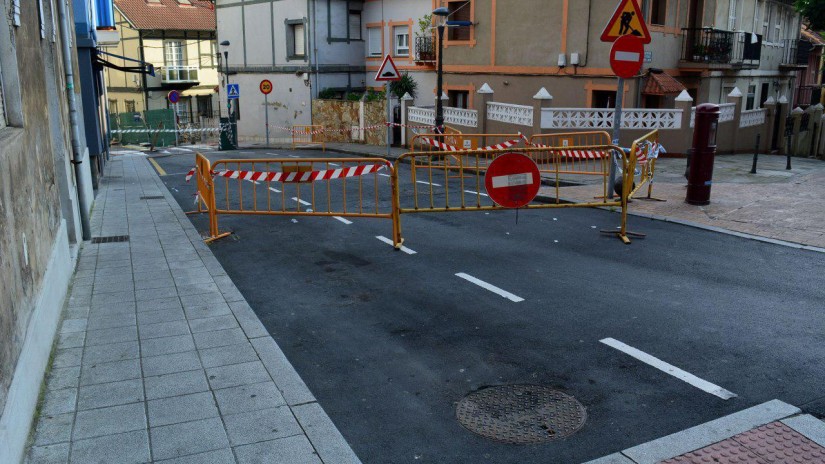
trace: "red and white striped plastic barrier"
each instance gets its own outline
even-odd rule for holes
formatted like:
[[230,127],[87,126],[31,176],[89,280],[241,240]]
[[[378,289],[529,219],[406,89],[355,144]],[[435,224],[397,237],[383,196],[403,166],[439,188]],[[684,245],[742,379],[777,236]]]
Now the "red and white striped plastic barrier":
[[[516,145],[522,140],[519,139],[515,139],[473,150],[468,150],[460,149],[454,146],[425,137],[421,139],[426,143],[442,150],[443,151],[486,151],[506,149]],[[455,135],[460,137],[462,135]]]
[[188,183],[194,175],[196,171],[196,168],[193,168],[186,174],[185,179],[187,183]]
[[387,168],[385,164],[372,164],[353,167],[317,171],[297,172],[263,172],[228,170],[218,171],[213,174],[217,177],[223,177],[233,179],[239,179],[256,182],[279,182],[288,183],[311,182],[336,179],[341,178],[351,178],[379,172]]

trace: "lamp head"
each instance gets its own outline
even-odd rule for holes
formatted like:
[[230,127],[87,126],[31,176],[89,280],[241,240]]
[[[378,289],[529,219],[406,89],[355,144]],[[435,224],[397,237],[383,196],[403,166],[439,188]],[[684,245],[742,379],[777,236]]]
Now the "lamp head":
[[224,47],[228,47],[230,44],[231,43],[227,40],[223,40],[225,41],[220,42],[220,45]]
[[440,16],[445,17],[449,15],[450,13],[448,8],[446,7],[440,7],[433,10],[432,14],[436,16]]

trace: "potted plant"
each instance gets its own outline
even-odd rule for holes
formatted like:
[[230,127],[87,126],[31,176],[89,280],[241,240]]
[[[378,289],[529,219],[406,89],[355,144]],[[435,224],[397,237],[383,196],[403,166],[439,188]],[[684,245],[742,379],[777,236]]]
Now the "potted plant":
[[417,61],[436,61],[435,41],[432,30],[433,29],[432,14],[427,14],[418,20],[419,29],[416,33],[415,55]]

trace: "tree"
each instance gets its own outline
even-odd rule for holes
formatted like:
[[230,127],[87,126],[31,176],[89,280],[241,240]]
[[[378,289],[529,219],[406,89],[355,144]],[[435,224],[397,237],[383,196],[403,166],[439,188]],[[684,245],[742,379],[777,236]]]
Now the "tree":
[[396,98],[400,103],[405,94],[409,93],[414,98],[417,93],[417,83],[408,72],[403,72],[399,81],[394,81],[390,83],[390,94]]
[[825,0],[795,0],[795,6],[798,12],[808,19],[811,29],[817,31],[825,30]]

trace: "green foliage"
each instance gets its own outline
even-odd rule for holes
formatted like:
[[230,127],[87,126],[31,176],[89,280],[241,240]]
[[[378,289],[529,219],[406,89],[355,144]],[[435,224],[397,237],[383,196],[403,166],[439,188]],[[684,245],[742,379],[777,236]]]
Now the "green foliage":
[[359,93],[348,93],[345,98],[349,101],[358,101],[362,98],[363,94]]
[[383,91],[379,92],[372,91],[368,91],[365,100],[367,102],[383,101],[386,97],[384,92]]
[[427,14],[418,20],[418,24],[420,31],[419,35],[426,36],[429,32],[432,26],[432,14]]
[[418,84],[409,73],[403,72],[399,81],[390,82],[390,94],[400,102],[404,95],[408,93],[414,98],[416,97]]
[[809,20],[811,29],[817,31],[821,31],[825,30],[825,0],[795,0],[795,6],[798,12],[799,12]]
[[339,93],[334,90],[329,88],[325,89],[321,90],[318,95],[319,100],[320,99],[335,99]]

